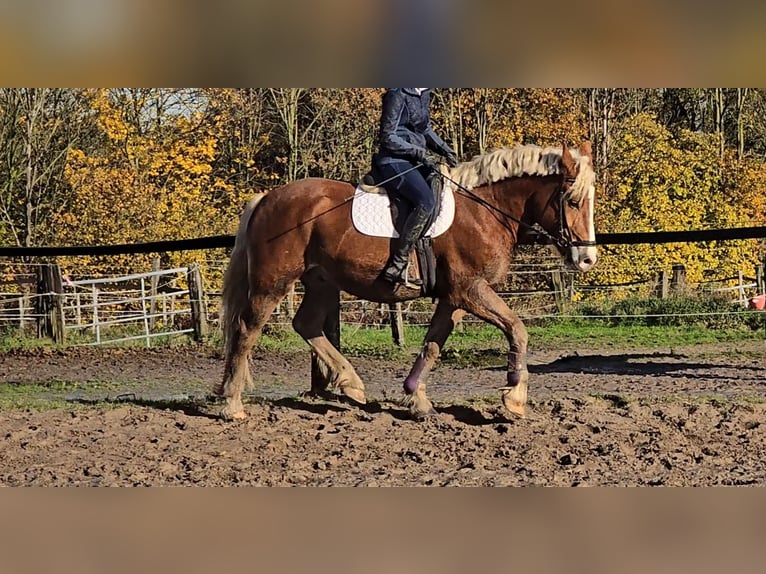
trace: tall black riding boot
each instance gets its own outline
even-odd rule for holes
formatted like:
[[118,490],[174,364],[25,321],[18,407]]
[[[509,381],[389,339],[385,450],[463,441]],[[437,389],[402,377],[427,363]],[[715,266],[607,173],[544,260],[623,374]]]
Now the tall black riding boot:
[[[425,230],[430,218],[430,213],[421,206],[417,206],[409,215],[406,220],[401,231],[398,244],[387,266],[382,275],[383,279],[392,283],[407,283],[406,274],[410,253],[414,248],[416,243]],[[417,281],[412,281],[412,285],[419,286]]]

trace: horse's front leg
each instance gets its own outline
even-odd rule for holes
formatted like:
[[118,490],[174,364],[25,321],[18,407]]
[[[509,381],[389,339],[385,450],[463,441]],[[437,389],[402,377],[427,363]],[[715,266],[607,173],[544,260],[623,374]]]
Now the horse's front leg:
[[443,300],[439,300],[426,335],[424,345],[404,383],[405,405],[409,407],[410,415],[416,420],[435,413],[432,403],[427,397],[425,380],[436,362],[444,344],[454,328],[466,313],[462,310],[456,308]]
[[507,375],[507,386],[502,389],[502,402],[509,411],[524,418],[526,411],[528,380],[527,357],[528,334],[526,328],[519,318],[494,291],[484,279],[475,282],[467,292],[464,303],[465,308],[473,314],[489,323],[498,327],[505,335],[509,344]]

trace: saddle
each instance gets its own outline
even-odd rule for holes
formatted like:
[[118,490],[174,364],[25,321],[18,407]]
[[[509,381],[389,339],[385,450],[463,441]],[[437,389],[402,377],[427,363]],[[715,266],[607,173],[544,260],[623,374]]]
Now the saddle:
[[[432,293],[436,284],[436,263],[430,236],[421,236],[416,243],[414,251],[410,256],[410,268],[408,272],[409,276],[422,280],[421,295],[426,296]],[[376,183],[383,180],[376,167],[377,163],[373,158],[372,169],[362,179],[362,188],[368,192],[385,192],[389,198],[392,221],[396,231],[400,232],[410,212],[409,202],[394,191],[390,191],[386,186],[381,186]],[[439,174],[432,172],[426,179],[434,195],[435,207],[430,218],[423,231],[424,234],[430,229],[441,210],[443,179]]]

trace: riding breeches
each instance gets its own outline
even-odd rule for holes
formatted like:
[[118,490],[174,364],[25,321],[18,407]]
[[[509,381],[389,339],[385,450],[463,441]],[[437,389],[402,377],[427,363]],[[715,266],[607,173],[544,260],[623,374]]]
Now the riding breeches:
[[385,180],[391,179],[391,181],[385,184],[386,189],[399,195],[411,203],[413,207],[420,206],[430,214],[435,209],[435,202],[433,192],[426,179],[429,172],[426,168],[421,168],[404,173],[402,173],[412,169],[413,165],[408,162],[397,162],[385,163],[379,166],[380,176]]

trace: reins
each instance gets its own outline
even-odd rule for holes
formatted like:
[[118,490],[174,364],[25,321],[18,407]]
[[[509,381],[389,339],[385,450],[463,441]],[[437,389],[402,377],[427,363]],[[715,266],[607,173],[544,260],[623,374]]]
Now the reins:
[[[413,171],[417,170],[422,167],[427,167],[422,163],[418,163],[412,167],[398,174],[380,182],[376,182],[369,187],[382,187],[386,184],[404,175]],[[359,195],[358,193],[354,193],[339,204],[335,207],[339,207],[351,201]]]
[[[560,248],[595,246],[596,241],[584,241],[578,240],[574,241],[568,237],[571,233],[567,226],[564,211],[564,184],[572,185],[576,178],[565,177],[558,190],[559,200],[559,236],[556,237],[539,226],[531,225],[497,207],[432,166],[420,161],[412,167],[398,174],[383,181],[374,183],[375,187],[380,187],[406,174],[419,169],[425,167],[451,183],[459,190],[476,202],[536,234],[541,235]],[[342,202],[341,205],[355,198],[356,193]]]
[[567,248],[575,246],[584,246],[595,245],[595,242],[590,242],[572,241],[566,238],[566,231],[564,227],[564,208],[563,204],[564,198],[563,187],[564,183],[573,183],[575,178],[565,178],[559,190],[560,201],[559,220],[560,227],[558,239],[541,227],[535,227],[508,213],[487,201],[452,179],[439,171],[432,168],[430,168],[442,177],[454,185],[466,195],[478,203],[526,228],[528,230],[545,237],[552,243],[562,248]]

